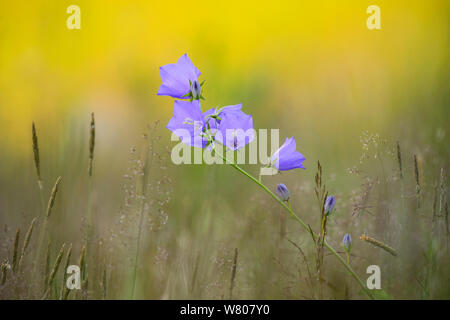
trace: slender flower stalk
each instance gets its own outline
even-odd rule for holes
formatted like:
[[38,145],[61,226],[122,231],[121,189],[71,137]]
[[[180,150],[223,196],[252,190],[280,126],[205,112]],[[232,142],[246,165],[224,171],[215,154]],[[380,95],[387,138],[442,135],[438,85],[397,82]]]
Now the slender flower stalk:
[[[302,227],[305,231],[310,232],[315,241],[318,239],[318,235],[312,231],[304,221],[299,217],[295,213],[290,206],[290,204],[287,204],[273,193],[268,187],[261,183],[258,179],[254,177],[239,166],[235,162],[230,162],[222,155],[218,153],[219,157],[220,157],[228,164],[244,175],[259,186],[266,192],[284,208]],[[325,239],[323,245],[340,261],[350,274],[360,286],[370,299],[374,299],[373,295],[366,287],[362,281],[355,272],[350,266]]]
[[[251,115],[247,115],[240,111],[241,105],[230,106],[217,110],[211,109],[202,114],[199,99],[202,99],[201,89],[196,82],[201,73],[192,63],[188,57],[185,55],[180,58],[176,64],[171,64],[160,68],[162,84],[158,91],[158,95],[165,95],[180,99],[189,98],[190,102],[177,100],[174,104],[174,114],[167,127],[187,145],[203,148],[207,147],[216,152],[215,146],[219,143],[233,151],[242,148],[253,140],[253,121]],[[340,261],[369,297],[373,299],[372,295],[349,265],[325,240],[326,226],[326,216],[332,212],[335,199],[331,197],[325,214],[324,209],[325,205],[323,195],[326,199],[325,186],[320,185],[320,194],[316,191],[321,208],[322,225],[319,236],[295,214],[289,202],[289,192],[284,185],[279,185],[277,189],[278,197],[270,189],[261,182],[261,172],[258,180],[221,153],[216,153],[220,158],[253,181],[273,198],[307,231],[311,234],[313,241],[317,241],[318,253],[322,255],[324,245]],[[284,171],[300,168],[305,169],[303,165],[305,157],[296,150],[296,143],[294,137],[286,139],[283,145],[271,156],[269,166],[275,170]],[[132,291],[132,299],[134,294],[141,231],[142,217],[142,212],[139,226]],[[318,281],[321,281],[320,272]]]

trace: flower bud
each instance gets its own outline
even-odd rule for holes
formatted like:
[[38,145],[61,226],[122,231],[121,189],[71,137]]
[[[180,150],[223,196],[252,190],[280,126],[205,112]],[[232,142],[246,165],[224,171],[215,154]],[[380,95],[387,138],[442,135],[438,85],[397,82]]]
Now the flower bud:
[[350,233],[349,235],[348,233],[344,235],[343,242],[344,247],[347,252],[350,252],[352,244],[352,239],[350,235]]
[[327,216],[331,214],[333,210],[336,200],[334,196],[328,196],[326,199],[324,206],[324,212],[325,216]]
[[192,98],[196,100],[199,100],[201,96],[201,86],[197,80],[194,80],[191,84],[191,90]]
[[276,188],[276,192],[279,198],[284,201],[288,201],[290,196],[290,193],[287,187],[283,184],[278,184]]

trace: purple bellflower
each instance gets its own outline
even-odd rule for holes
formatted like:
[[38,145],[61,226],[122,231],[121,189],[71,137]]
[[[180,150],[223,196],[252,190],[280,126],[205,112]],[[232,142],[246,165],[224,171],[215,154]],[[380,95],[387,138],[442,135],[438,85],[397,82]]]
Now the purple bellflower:
[[288,201],[290,197],[290,193],[288,189],[285,185],[281,183],[282,184],[278,184],[276,188],[276,192],[279,198],[284,201]]
[[254,133],[252,116],[246,114],[241,111],[231,108],[228,110],[222,110],[219,114],[219,119],[217,119],[217,132],[214,138],[233,151],[242,148],[246,145],[254,140],[255,133]]
[[347,252],[350,252],[352,244],[352,239],[350,235],[350,233],[349,235],[348,233],[344,235],[343,242],[344,247]]
[[198,100],[202,97],[201,93],[202,85],[198,81],[198,77],[202,74],[193,64],[187,54],[185,54],[179,58],[176,64],[170,64],[160,67],[160,74],[162,82],[163,82],[158,91],[157,95],[166,95],[174,98],[185,99]]
[[291,170],[296,168],[300,168],[305,169],[302,163],[306,159],[303,155],[296,150],[296,143],[294,137],[290,138],[287,138],[282,146],[273,154],[271,158],[271,162],[272,166],[281,171]]
[[324,206],[324,210],[325,216],[327,216],[331,214],[335,205],[336,200],[334,196],[331,195],[326,198]]
[[203,148],[206,146],[207,142],[203,135],[204,128],[205,126],[204,117],[201,111],[200,102],[196,100],[190,102],[186,101],[177,100],[174,102],[173,115],[168,124],[167,128],[180,138],[182,142],[188,145]]
[[204,113],[206,121],[209,125],[213,132],[217,129],[221,122],[222,118],[225,114],[234,113],[238,115],[239,116],[246,116],[244,115],[246,114],[241,111],[242,107],[242,104],[239,104],[235,105],[225,106],[217,109],[213,108],[209,110]]

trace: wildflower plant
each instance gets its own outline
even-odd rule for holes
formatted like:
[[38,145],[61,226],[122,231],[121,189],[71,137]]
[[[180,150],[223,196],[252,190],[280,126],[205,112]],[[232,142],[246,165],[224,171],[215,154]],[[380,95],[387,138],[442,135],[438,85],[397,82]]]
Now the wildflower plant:
[[[322,188],[321,179],[321,167],[319,162],[320,178],[316,174],[316,186],[320,180],[319,191],[316,187],[316,194],[319,200],[322,214],[322,224],[320,233],[316,234],[293,210],[288,200],[290,196],[289,192],[285,185],[279,183],[275,194],[261,181],[243,169],[235,162],[224,155],[217,147],[218,143],[232,151],[243,148],[253,140],[253,117],[242,112],[242,104],[228,106],[217,109],[210,109],[202,114],[200,99],[204,99],[201,93],[202,84],[198,84],[198,78],[201,74],[185,53],[176,63],[160,67],[160,72],[162,83],[158,91],[157,95],[166,95],[178,99],[189,99],[189,101],[174,100],[173,116],[166,127],[180,138],[183,143],[198,148],[208,148],[226,163],[255,183],[280,204],[300,225],[306,231],[310,233],[318,248],[326,247],[342,264],[370,298],[374,297],[350,266],[325,239],[326,217],[332,212],[335,202],[334,196],[326,197],[325,187]],[[297,149],[295,137],[287,138],[283,145],[271,156],[269,166],[280,171],[286,171],[300,168],[305,169],[303,164],[305,158]],[[323,249],[317,252],[323,257]]]

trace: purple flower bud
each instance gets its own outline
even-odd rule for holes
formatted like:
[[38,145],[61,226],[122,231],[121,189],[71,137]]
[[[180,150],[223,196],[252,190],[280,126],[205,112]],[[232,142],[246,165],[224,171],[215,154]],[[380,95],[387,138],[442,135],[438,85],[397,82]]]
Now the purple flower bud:
[[350,233],[349,235],[348,233],[344,235],[343,242],[344,247],[347,252],[350,252],[352,244],[352,239],[350,235]]
[[279,198],[284,201],[288,201],[290,196],[290,193],[287,187],[283,184],[278,184],[276,188],[276,192]]
[[324,212],[326,217],[327,216],[331,214],[333,210],[336,200],[334,196],[328,196],[326,199],[324,207]]
[[201,86],[197,80],[194,80],[191,84],[190,88],[191,90],[192,98],[195,100],[199,100],[201,96]]

